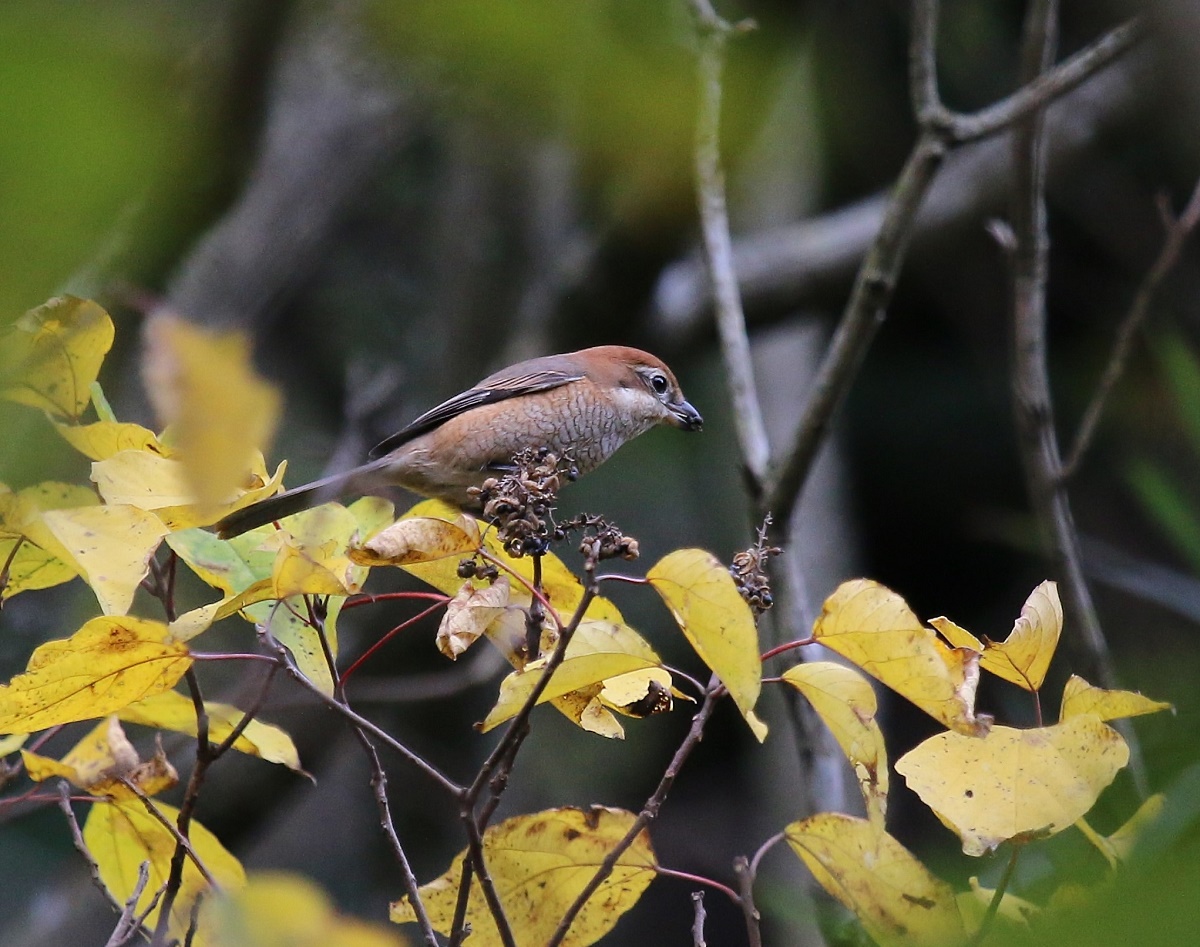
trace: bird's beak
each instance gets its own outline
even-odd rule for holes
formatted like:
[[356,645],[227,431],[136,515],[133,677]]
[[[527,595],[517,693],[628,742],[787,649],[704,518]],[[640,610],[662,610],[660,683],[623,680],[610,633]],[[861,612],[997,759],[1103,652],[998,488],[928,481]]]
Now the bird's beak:
[[699,412],[686,400],[677,404],[671,404],[667,406],[670,414],[667,422],[685,431],[700,431],[703,426],[703,419]]

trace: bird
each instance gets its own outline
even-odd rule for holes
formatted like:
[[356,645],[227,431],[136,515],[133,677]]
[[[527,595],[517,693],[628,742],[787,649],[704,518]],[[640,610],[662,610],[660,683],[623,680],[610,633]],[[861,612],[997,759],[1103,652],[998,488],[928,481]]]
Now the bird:
[[607,345],[525,360],[500,370],[421,415],[371,450],[367,463],[259,501],[231,513],[214,525],[220,538],[228,538],[351,493],[369,494],[394,485],[421,496],[441,499],[470,512],[479,502],[467,492],[489,478],[513,471],[513,456],[527,448],[544,449],[569,458],[580,476],[597,468],[624,444],[661,423],[686,431],[701,431],[704,418],[685,398],[675,376],[667,365],[652,354],[626,346]]

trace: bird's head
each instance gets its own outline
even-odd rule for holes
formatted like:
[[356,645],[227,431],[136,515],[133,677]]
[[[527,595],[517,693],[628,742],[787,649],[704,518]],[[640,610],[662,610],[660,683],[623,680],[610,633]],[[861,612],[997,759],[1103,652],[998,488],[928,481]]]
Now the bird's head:
[[698,431],[702,429],[703,417],[685,398],[677,380],[670,368],[658,358],[644,351],[624,346],[602,346],[580,354],[587,355],[589,377],[597,383],[610,389],[614,396],[624,402],[630,411],[655,422],[668,424],[686,431]]

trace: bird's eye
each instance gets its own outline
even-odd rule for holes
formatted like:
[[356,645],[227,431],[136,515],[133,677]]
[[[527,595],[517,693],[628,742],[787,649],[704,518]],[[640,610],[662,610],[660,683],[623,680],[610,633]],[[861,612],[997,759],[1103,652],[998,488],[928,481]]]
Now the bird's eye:
[[649,381],[654,391],[659,394],[663,394],[668,390],[669,386],[667,378],[659,372],[650,376]]

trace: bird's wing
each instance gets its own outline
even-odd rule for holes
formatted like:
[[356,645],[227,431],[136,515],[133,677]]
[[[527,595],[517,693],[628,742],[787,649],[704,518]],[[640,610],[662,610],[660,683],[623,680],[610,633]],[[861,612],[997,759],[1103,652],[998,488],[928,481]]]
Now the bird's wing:
[[488,379],[485,387],[472,388],[453,397],[419,416],[400,431],[387,438],[371,450],[369,455],[372,459],[381,457],[413,439],[474,408],[517,397],[550,390],[584,378],[583,373],[544,369],[506,377],[493,377]]

